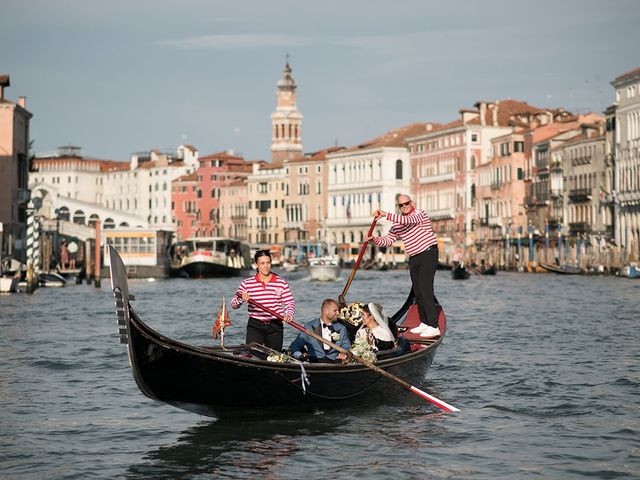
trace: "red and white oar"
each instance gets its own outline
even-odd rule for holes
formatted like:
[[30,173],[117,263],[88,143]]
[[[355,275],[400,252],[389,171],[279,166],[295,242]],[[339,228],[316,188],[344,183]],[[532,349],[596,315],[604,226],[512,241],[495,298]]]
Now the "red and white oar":
[[404,388],[430,402],[447,412],[460,412],[459,409],[429,394],[382,369],[374,364],[355,355],[338,345],[333,343],[312,331],[293,321],[286,322],[281,315],[270,308],[263,305],[250,298],[248,303],[268,313],[278,319],[298,330],[333,348],[339,352],[348,355],[355,360],[370,369],[380,374],[404,387]]

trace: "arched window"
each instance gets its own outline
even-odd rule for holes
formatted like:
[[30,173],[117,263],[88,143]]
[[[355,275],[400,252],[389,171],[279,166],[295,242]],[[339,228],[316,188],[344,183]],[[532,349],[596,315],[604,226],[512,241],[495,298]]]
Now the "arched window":
[[73,218],[73,223],[84,225],[85,223],[85,215],[83,211],[79,210],[74,213]]
[[99,216],[96,214],[92,214],[89,218],[88,225],[92,227],[95,227],[96,222],[99,220]]
[[397,161],[396,159],[396,170],[395,177],[397,180],[401,180],[403,177],[403,164],[402,160],[398,159]]
[[128,223],[123,221],[123,223],[122,221],[119,225],[119,227],[128,227],[129,225]]
[[65,221],[69,221],[70,215],[70,213],[68,207],[64,206],[59,208],[58,213],[58,219],[61,220]]
[[107,218],[104,222],[104,228],[107,229],[111,229],[115,228],[115,223],[113,219],[111,218]]

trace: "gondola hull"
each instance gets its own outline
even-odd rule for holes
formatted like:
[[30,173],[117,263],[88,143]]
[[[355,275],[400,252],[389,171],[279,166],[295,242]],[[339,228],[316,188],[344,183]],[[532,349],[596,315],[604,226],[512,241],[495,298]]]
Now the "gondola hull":
[[469,278],[470,274],[468,270],[464,267],[456,266],[458,267],[453,268],[452,271],[452,279],[455,280],[464,280]]
[[[199,414],[217,417],[249,410],[312,410],[359,404],[379,404],[407,394],[406,390],[374,371],[358,363],[346,365],[338,364],[279,363],[269,361],[252,346],[240,345],[227,348],[192,346],[163,336],[144,323],[129,303],[131,299],[125,277],[118,274],[119,267],[112,262],[111,273],[122,343],[126,343],[134,378],[141,391],[150,398]],[[419,385],[423,382],[442,337],[411,346],[408,352],[400,354],[401,349],[390,353],[390,357],[380,359],[376,365],[412,384]],[[411,295],[399,313],[405,318],[413,303]],[[111,259],[119,258],[113,249]],[[303,385],[304,375],[310,383]],[[441,322],[445,321],[441,312]]]

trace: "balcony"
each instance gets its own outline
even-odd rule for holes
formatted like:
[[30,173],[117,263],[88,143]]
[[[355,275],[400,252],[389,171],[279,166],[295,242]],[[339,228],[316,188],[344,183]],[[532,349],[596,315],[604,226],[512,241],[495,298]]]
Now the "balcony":
[[290,230],[303,230],[304,228],[304,222],[302,221],[285,221],[284,226],[285,229]]
[[443,174],[428,176],[423,176],[419,178],[419,183],[422,184],[439,183],[437,182],[451,181],[455,180],[455,172],[449,172]]
[[490,190],[499,190],[503,186],[503,182],[491,182],[490,188],[492,189]]
[[440,220],[453,219],[455,214],[454,210],[451,208],[445,208],[447,209],[429,210],[427,212],[431,220]]
[[549,197],[547,193],[543,194],[528,196],[524,197],[524,204],[531,207],[538,206],[544,206],[549,204]]
[[591,231],[591,226],[586,222],[572,222],[574,223],[569,223],[569,233],[570,235],[574,235],[588,233]]
[[578,189],[570,189],[568,195],[570,200],[574,203],[579,203],[590,202],[592,195],[591,188],[580,188]]
[[592,163],[591,162],[591,157],[585,156],[581,156],[583,157],[578,157],[571,160],[571,162],[572,166],[583,165]]

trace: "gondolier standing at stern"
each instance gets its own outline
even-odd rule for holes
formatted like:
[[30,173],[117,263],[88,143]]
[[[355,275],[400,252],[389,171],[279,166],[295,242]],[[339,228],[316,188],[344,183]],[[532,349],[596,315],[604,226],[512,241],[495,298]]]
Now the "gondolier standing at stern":
[[[250,299],[276,312],[280,313],[285,321],[293,320],[296,310],[295,302],[288,283],[281,277],[271,271],[272,258],[269,250],[257,250],[254,256],[254,260],[257,266],[257,273],[242,282],[231,302],[232,309],[237,309]],[[283,344],[283,326],[281,321],[250,303],[248,307],[249,316],[246,334],[246,344],[255,343],[262,344],[274,350],[281,351]]]
[[400,195],[397,199],[397,204],[400,211],[400,215],[380,210],[373,212],[376,220],[382,218],[394,222],[388,234],[382,237],[372,236],[368,237],[367,241],[381,247],[387,247],[399,238],[403,240],[406,252],[410,255],[409,262],[410,274],[413,290],[417,300],[421,323],[410,331],[423,337],[435,337],[441,334],[438,326],[437,311],[435,301],[433,284],[438,261],[438,255],[437,240],[429,217],[425,211],[414,207],[411,198],[407,195]]

